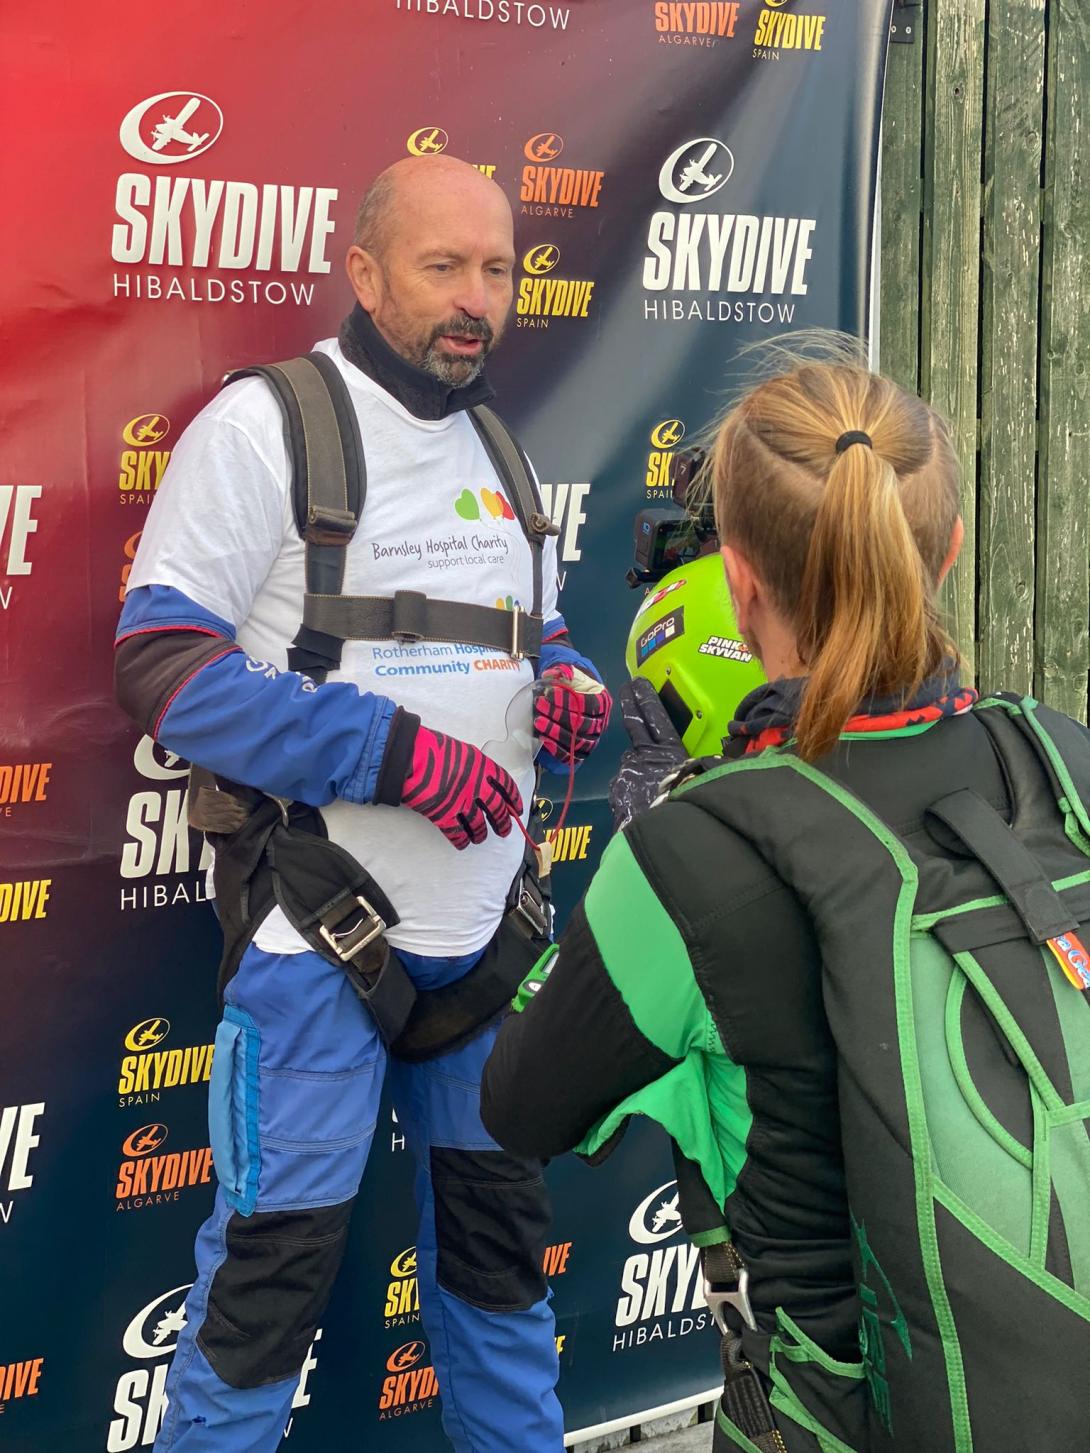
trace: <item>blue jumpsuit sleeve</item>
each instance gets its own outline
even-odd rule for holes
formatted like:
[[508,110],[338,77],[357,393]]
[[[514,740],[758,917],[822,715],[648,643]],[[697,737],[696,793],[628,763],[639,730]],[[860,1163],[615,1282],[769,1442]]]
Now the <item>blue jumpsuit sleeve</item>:
[[[117,647],[129,649],[130,675],[141,676],[141,645],[155,644],[153,692],[159,702],[150,733],[176,753],[222,776],[278,796],[321,807],[338,797],[359,804],[372,800],[395,706],[388,698],[339,682],[318,685],[302,675],[250,658],[236,643],[233,626],[171,586],[153,585],[134,588],[127,596],[116,636]],[[130,692],[140,693],[139,679]]]

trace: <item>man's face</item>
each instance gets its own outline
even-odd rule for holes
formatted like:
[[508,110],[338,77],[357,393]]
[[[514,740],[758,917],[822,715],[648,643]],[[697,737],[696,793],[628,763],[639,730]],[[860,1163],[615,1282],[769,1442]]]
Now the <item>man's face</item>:
[[373,298],[360,296],[378,328],[399,354],[446,385],[460,387],[472,381],[481,370],[486,356],[502,335],[512,300],[514,257],[511,217],[498,188],[494,196],[471,194],[471,205],[449,193],[398,206],[380,254],[373,259],[372,278]]

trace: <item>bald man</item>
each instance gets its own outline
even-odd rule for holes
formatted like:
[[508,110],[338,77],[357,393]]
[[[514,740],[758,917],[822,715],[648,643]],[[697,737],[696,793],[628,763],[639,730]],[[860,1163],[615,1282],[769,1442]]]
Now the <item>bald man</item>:
[[[561,1453],[555,1333],[541,1265],[550,1216],[539,1163],[505,1154],[482,1128],[479,1081],[499,1024],[493,1015],[461,1047],[416,1064],[390,1055],[369,1011],[333,955],[315,952],[278,905],[269,907],[226,987],[210,1087],[210,1127],[218,1182],[215,1209],[197,1236],[197,1271],[167,1386],[158,1453],[273,1453],[286,1427],[299,1375],[328,1303],[374,1131],[387,1067],[400,1126],[417,1161],[418,1229],[397,1261],[385,1311],[390,1335],[375,1336],[375,1308],[363,1308],[360,1328],[376,1377],[359,1416],[359,1448],[366,1448],[383,1366],[382,1408],[432,1396],[434,1365],[448,1439],[462,1453]],[[445,987],[470,973],[497,932],[524,863],[523,823],[536,781],[527,733],[508,735],[511,703],[532,699],[546,764],[566,773],[592,748],[606,722],[608,696],[574,689],[595,668],[575,651],[557,607],[555,539],[542,549],[542,644],[536,657],[424,638],[345,641],[340,665],[319,682],[286,667],[305,592],[304,545],[297,532],[282,414],[265,377],[234,381],[194,419],[176,446],[131,572],[117,643],[118,697],[146,732],[225,782],[319,810],[323,831],[375,878],[400,918],[384,935],[418,991]],[[367,459],[367,494],[358,530],[347,548],[343,594],[388,597],[405,590],[490,607],[528,606],[535,593],[531,547],[466,410],[492,397],[482,369],[509,316],[514,260],[512,212],[500,188],[463,162],[443,157],[403,159],[375,180],[363,201],[346,268],[357,302],[336,338],[317,343],[347,387]],[[427,1344],[418,1341],[414,1274]]]

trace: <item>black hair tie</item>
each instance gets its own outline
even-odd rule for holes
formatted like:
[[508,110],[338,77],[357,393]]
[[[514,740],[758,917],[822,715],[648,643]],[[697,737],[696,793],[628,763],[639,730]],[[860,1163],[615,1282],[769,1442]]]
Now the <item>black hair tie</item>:
[[871,437],[865,431],[853,430],[842,434],[836,442],[835,451],[837,455],[844,453],[851,445],[860,444],[873,448],[873,443]]

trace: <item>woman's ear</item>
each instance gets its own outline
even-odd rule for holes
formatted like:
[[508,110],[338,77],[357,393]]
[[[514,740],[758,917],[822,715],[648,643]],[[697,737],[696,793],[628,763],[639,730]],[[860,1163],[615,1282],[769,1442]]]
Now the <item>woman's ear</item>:
[[745,636],[753,628],[753,606],[758,593],[756,577],[747,559],[734,547],[723,544],[720,551],[722,558],[739,631]]
[[948,550],[939,572],[937,584],[941,584],[949,573],[953,566],[958,556],[964,540],[964,523],[962,517],[958,515],[952,528]]

